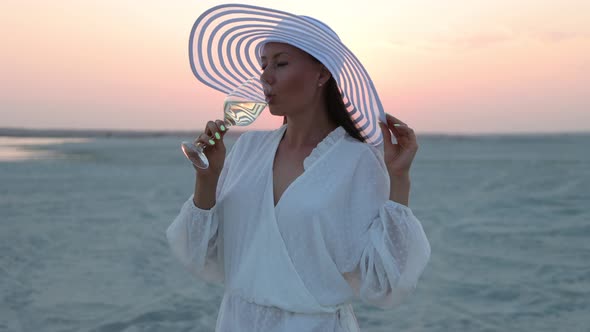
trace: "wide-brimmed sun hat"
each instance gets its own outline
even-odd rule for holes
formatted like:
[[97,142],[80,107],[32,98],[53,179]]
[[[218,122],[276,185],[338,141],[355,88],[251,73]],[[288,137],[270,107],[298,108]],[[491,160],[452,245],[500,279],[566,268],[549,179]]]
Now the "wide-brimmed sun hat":
[[[287,43],[304,51],[320,61],[331,73],[338,85],[345,105],[351,118],[368,144],[379,145],[382,141],[382,135],[378,124],[379,120],[385,122],[383,107],[370,76],[357,58],[341,41],[337,34],[325,24],[311,17],[296,15],[282,11],[243,4],[226,4],[210,8],[198,17],[191,31],[189,42],[189,57],[192,70],[196,77],[207,86],[227,94],[252,77],[259,78],[261,73],[260,54],[262,46],[269,42]],[[255,99],[265,99],[261,94],[263,90],[259,88],[251,90],[251,97]]]

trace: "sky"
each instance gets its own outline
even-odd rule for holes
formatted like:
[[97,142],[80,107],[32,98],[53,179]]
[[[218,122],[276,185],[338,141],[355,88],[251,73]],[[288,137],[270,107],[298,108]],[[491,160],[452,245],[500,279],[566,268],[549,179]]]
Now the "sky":
[[[361,61],[374,81],[385,110],[404,121],[418,133],[540,133],[590,131],[590,0],[519,0],[469,1],[465,0],[331,1],[241,1],[314,17],[328,24]],[[188,56],[188,37],[194,21],[206,9],[225,2],[204,0],[158,1],[154,0],[50,1],[3,0],[0,4],[0,127],[67,129],[182,130],[201,131],[207,120],[221,118],[224,95],[201,84],[191,73]],[[265,113],[249,128],[254,129],[270,129],[278,127],[282,120]]]

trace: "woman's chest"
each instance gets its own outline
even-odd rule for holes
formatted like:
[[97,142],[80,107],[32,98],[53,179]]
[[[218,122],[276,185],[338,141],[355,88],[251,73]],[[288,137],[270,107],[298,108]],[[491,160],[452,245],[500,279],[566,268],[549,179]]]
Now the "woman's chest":
[[[351,160],[343,161],[335,151],[316,159],[311,163],[305,161],[312,151],[301,151],[295,154],[282,151],[278,145],[276,151],[272,149],[261,149],[254,153],[250,153],[239,159],[239,165],[234,165],[228,175],[228,182],[222,190],[220,198],[224,204],[224,209],[242,208],[247,205],[249,210],[272,210],[277,216],[293,214],[299,216],[305,215],[310,216],[317,215],[318,211],[326,212],[334,209],[341,210],[349,206],[352,182],[355,163]],[[307,164],[304,171],[304,160]]]
[[260,212],[269,210],[279,223],[286,219],[311,220],[315,216],[328,214],[335,211],[341,211],[350,206],[352,189],[350,185],[351,175],[337,169],[327,172],[320,168],[314,167],[306,171],[283,168],[276,168],[273,173],[270,166],[259,169],[254,167],[248,172],[244,172],[232,179],[232,184],[226,188],[222,199],[223,207],[226,211],[240,211],[242,221],[249,214],[260,216]]
[[274,158],[272,173],[272,185],[274,201],[274,205],[276,206],[283,194],[287,189],[290,186],[304,173],[304,160],[311,153],[312,149],[310,148],[297,151],[287,151],[280,146],[279,147]]

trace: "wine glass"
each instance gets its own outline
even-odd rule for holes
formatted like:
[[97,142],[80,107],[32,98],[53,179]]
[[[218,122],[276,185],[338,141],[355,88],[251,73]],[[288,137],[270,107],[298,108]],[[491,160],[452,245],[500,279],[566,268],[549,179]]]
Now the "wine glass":
[[[257,77],[251,77],[227,95],[224,101],[224,123],[227,128],[234,126],[245,126],[249,125],[255,121],[267,105],[262,87],[262,83]],[[209,166],[209,162],[204,152],[206,146],[200,142],[195,143],[183,141],[181,145],[182,150],[186,157],[192,162],[195,167],[206,170]]]

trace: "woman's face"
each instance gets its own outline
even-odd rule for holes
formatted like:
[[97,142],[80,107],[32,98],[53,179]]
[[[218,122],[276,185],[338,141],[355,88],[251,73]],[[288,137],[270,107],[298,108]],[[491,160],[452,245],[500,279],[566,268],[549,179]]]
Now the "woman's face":
[[261,61],[262,69],[261,80],[267,83],[265,87],[265,93],[271,114],[281,116],[290,115],[301,110],[307,109],[320,99],[320,90],[318,86],[322,78],[322,65],[305,52],[293,46],[282,43],[276,43],[272,42],[264,45],[261,52]]

